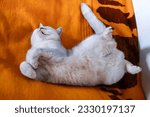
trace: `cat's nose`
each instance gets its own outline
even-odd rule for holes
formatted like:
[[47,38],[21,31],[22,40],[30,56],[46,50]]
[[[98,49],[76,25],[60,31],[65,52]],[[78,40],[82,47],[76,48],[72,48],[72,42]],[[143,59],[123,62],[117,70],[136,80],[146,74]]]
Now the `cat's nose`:
[[40,22],[39,28],[42,28],[43,26]]

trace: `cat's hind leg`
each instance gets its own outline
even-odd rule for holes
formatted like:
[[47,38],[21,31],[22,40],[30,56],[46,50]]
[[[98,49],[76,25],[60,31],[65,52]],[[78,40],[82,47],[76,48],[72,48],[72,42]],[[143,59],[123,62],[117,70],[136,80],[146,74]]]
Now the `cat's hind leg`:
[[32,79],[36,79],[36,73],[34,69],[32,68],[30,64],[25,61],[23,61],[20,65],[20,70],[23,75],[27,77]]
[[128,73],[135,74],[139,73],[142,69],[138,66],[134,65],[128,61],[126,59],[126,69]]

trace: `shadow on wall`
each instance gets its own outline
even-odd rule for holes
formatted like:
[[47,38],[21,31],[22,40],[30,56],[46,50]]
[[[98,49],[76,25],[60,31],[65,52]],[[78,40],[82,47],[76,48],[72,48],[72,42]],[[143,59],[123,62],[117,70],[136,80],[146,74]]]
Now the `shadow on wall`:
[[140,62],[142,69],[142,80],[143,90],[144,88],[146,98],[150,100],[150,48],[145,48],[141,50],[140,53]]

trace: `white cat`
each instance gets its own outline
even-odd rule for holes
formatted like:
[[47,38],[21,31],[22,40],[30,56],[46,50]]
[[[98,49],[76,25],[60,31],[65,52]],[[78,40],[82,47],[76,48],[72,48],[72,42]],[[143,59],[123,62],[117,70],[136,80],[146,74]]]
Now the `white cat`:
[[84,2],[81,5],[81,10],[84,16],[92,27],[96,34],[93,35],[87,38],[78,45],[71,49],[67,50],[62,46],[60,38],[61,32],[61,27],[56,30],[50,27],[44,26],[41,24],[33,33],[31,37],[31,44],[32,46],[27,53],[26,57],[26,61],[22,62],[20,66],[21,73],[29,78],[42,81],[54,83],[73,85],[88,86],[93,86],[97,85],[102,84],[110,85],[119,81],[127,71],[132,74],[135,74],[141,71],[140,67],[132,65],[129,61],[125,60],[123,52],[116,48],[117,45],[115,41],[112,36],[112,31],[111,27],[106,28],[96,17],[88,6]]

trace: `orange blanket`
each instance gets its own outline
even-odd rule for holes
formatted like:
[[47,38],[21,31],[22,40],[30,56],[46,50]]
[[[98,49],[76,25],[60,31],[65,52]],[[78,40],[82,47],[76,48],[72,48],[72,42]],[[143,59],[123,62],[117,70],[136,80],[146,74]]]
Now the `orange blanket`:
[[98,17],[107,25],[111,25],[114,29],[113,35],[116,39],[118,43],[118,47],[125,52],[126,58],[135,64],[138,64],[138,47],[137,32],[135,22],[133,9],[132,5],[131,0],[114,0],[116,1],[108,0],[45,0],[47,1],[39,0],[0,0],[0,99],[144,99],[144,98],[140,83],[140,75],[134,75],[134,76],[127,74],[124,77],[121,81],[111,86],[82,87],[58,85],[54,84],[49,84],[37,81],[31,80],[25,77],[20,73],[19,68],[19,64],[25,59],[25,55],[27,51],[30,47],[30,36],[33,30],[38,26],[40,22],[45,25],[49,25],[55,28],[61,26],[63,27],[62,42],[66,48],[70,48],[77,44],[83,39],[93,33],[90,27],[85,20],[82,15],[80,11],[80,2],[86,2],[90,6]]

